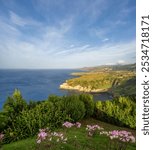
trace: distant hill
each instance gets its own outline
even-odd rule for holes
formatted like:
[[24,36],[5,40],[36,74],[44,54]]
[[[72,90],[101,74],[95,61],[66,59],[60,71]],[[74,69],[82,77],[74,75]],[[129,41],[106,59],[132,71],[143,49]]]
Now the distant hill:
[[97,72],[102,71],[122,71],[120,70],[125,71],[136,71],[136,63],[132,64],[120,65],[104,65],[92,67],[87,67],[81,68],[81,70],[88,71],[99,71]]

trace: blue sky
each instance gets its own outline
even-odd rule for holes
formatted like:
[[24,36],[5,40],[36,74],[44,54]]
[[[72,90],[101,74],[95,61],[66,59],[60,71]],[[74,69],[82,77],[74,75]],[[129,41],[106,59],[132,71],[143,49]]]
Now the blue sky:
[[136,46],[135,41],[136,24],[135,22],[136,16],[135,12],[136,8],[135,0],[0,0],[0,68],[73,68],[111,64],[118,64],[135,63],[135,56]]

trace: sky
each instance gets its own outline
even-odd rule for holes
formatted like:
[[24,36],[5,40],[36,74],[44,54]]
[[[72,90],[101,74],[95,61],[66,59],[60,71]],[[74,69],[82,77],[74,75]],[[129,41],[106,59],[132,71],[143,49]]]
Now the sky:
[[76,68],[92,66],[135,63],[136,51],[136,4],[135,0],[0,0],[0,68],[8,68],[15,69],[19,68],[28,69],[38,69],[45,68],[43,69],[64,68]]

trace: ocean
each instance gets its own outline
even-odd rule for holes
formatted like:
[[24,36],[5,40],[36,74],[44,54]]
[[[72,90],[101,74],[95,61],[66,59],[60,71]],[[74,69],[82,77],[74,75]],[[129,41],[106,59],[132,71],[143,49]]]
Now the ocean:
[[[68,79],[72,78],[74,77],[70,74],[73,72],[80,72],[80,70],[64,69],[49,69],[51,70],[44,69],[40,70],[16,69],[1,69],[0,72],[0,110],[8,96],[11,96],[13,92],[15,89],[19,89],[21,92],[23,97],[26,101],[35,100],[33,101],[43,100],[47,99],[49,95],[53,94],[59,96],[68,95],[77,92],[64,90],[59,89],[59,86]],[[94,99],[97,100],[103,100],[110,99],[110,95],[106,93],[101,93],[103,94],[94,94]]]

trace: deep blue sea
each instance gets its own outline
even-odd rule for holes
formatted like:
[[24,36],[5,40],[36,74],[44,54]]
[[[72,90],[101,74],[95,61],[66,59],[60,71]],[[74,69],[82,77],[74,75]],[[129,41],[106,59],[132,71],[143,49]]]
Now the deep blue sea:
[[[34,70],[8,69],[9,70],[4,69],[0,71],[0,110],[8,96],[12,95],[13,92],[16,88],[20,90],[24,99],[28,100],[26,101],[33,100],[37,101],[40,100],[45,100],[50,94],[54,94],[60,96],[64,95],[68,95],[71,93],[77,93],[73,91],[61,90],[59,88],[60,84],[62,84],[66,80],[70,78],[74,78],[71,75],[72,72],[80,72],[80,70],[59,69],[55,69],[45,70],[46,69],[38,70]],[[110,95],[106,93],[102,93],[104,94],[94,94],[95,101],[97,99],[102,100],[109,99]]]

